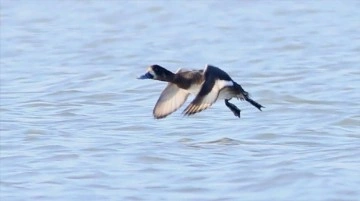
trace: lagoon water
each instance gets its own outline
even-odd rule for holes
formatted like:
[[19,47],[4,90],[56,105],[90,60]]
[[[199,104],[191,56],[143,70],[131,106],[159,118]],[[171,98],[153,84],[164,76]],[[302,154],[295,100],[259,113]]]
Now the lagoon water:
[[[360,200],[360,192],[360,2],[356,0],[334,1],[150,1],[82,1],[78,0],[24,1],[1,0],[0,25],[0,76],[0,130],[0,199],[4,201],[47,200],[245,200]],[[241,119],[235,118],[223,102],[216,103],[209,109],[190,117],[183,117],[181,113],[185,106],[165,119],[155,120],[152,116],[152,108],[166,83],[150,80],[137,80],[136,77],[144,73],[149,64],[161,64],[174,72],[180,67],[200,69],[209,63],[220,67],[226,71],[251,94],[254,99],[267,107],[261,112],[245,102],[231,100],[242,110]]]

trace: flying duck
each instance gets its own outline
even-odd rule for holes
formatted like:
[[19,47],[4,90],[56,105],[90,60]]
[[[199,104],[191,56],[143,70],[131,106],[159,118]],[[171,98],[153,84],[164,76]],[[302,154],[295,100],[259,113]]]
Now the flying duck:
[[191,70],[179,69],[174,73],[159,65],[155,64],[150,66],[145,74],[139,77],[138,79],[153,79],[168,82],[168,84],[161,94],[153,110],[153,114],[156,119],[164,118],[175,111],[182,106],[190,94],[192,94],[196,96],[194,100],[186,107],[183,113],[188,116],[202,111],[208,108],[218,100],[225,99],[225,105],[232,111],[234,115],[240,118],[240,109],[228,101],[232,98],[236,98],[241,100],[245,100],[261,111],[262,105],[253,100],[249,97],[249,93],[244,90],[239,84],[232,80],[228,74],[219,68],[207,64],[204,70]]

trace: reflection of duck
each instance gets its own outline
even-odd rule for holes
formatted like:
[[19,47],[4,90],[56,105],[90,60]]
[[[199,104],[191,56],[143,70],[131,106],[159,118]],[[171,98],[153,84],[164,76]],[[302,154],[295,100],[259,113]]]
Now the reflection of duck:
[[166,69],[158,65],[153,65],[148,68],[147,73],[139,77],[139,79],[151,79],[164,81],[169,83],[160,96],[154,108],[153,114],[156,119],[163,118],[175,111],[185,102],[190,93],[196,95],[195,99],[188,105],[184,111],[184,115],[192,115],[206,109],[219,99],[225,99],[225,105],[233,112],[235,116],[240,117],[240,110],[233,104],[228,101],[232,98],[236,98],[247,101],[260,110],[263,106],[253,100],[249,97],[249,93],[244,90],[239,84],[232,80],[228,74],[222,70],[212,65],[207,65],[204,70],[197,70],[187,71],[180,68],[175,74]]

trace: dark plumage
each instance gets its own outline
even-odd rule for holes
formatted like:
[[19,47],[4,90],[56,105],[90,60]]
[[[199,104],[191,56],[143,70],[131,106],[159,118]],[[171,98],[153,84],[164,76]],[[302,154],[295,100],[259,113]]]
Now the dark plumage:
[[184,111],[184,115],[192,115],[206,109],[219,99],[225,99],[225,105],[233,112],[235,116],[240,117],[240,110],[233,104],[229,102],[230,99],[235,97],[239,99],[247,101],[260,110],[263,106],[250,98],[248,93],[225,72],[215,66],[207,65],[204,70],[197,70],[187,71],[180,68],[175,74],[158,65],[151,65],[146,74],[139,77],[139,79],[153,79],[167,82],[169,83],[160,96],[154,108],[153,113],[155,118],[163,118],[175,111],[185,102],[190,93],[196,95],[195,99],[188,105]]

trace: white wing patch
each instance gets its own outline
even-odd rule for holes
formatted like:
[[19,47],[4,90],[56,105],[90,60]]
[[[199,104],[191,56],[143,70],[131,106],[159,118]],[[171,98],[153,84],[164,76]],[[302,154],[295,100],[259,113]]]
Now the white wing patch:
[[219,90],[220,90],[225,87],[229,86],[233,86],[233,82],[231,81],[221,80],[217,80],[215,84],[216,85],[217,85]]

